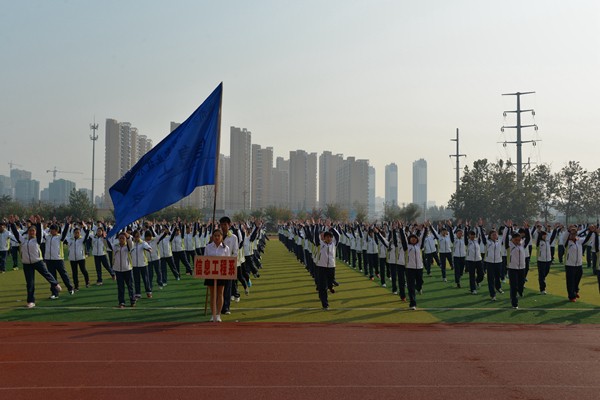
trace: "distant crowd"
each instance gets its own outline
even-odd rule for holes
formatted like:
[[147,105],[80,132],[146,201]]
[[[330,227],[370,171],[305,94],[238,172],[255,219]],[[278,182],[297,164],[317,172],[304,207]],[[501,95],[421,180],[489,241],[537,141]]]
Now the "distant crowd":
[[[19,269],[19,258],[22,262],[27,288],[27,308],[35,308],[35,270],[50,284],[50,300],[58,299],[63,289],[59,277],[70,296],[91,285],[102,286],[107,275],[117,283],[118,308],[133,307],[143,297],[152,298],[155,286],[161,290],[166,287],[169,279],[169,272],[176,281],[180,280],[183,273],[191,276],[195,255],[214,255],[215,232],[220,236],[222,242],[217,254],[237,257],[237,280],[218,283],[223,289],[219,310],[213,308],[212,321],[221,321],[221,314],[230,314],[231,301],[239,302],[241,297],[239,285],[248,296],[252,282],[251,277],[258,278],[262,264],[261,255],[264,251],[267,237],[261,221],[233,223],[227,216],[218,221],[205,222],[180,220],[168,221],[137,220],[111,238],[107,237],[112,224],[101,221],[74,221],[70,218],[60,222],[54,218],[47,220],[38,215],[25,218],[12,215],[0,221],[0,273],[5,273],[7,262],[12,259],[12,269]],[[93,257],[96,276],[95,282],[91,282],[86,263],[87,257]],[[65,259],[69,261],[71,272],[70,277],[65,267]]]
[[488,225],[481,219],[476,222],[451,221],[427,222],[421,224],[392,221],[369,224],[363,223],[333,223],[328,220],[289,221],[279,224],[279,238],[305,267],[314,279],[323,310],[329,310],[328,293],[334,293],[338,284],[335,278],[336,259],[360,271],[371,280],[379,279],[383,288],[391,280],[392,291],[414,311],[417,307],[417,295],[423,295],[424,271],[429,277],[434,263],[441,269],[442,281],[448,282],[448,270],[452,270],[455,287],[462,288],[464,274],[468,275],[468,292],[475,295],[486,277],[490,301],[496,301],[497,295],[504,293],[504,284],[508,282],[512,307],[517,309],[526,284],[532,255],[536,256],[536,266],[538,274],[537,288],[542,296],[547,293],[546,278],[554,261],[564,264],[566,289],[570,303],[580,298],[580,282],[583,275],[583,260],[597,277],[600,291],[600,274],[597,269],[599,246],[598,228],[594,225],[572,225],[528,223],[517,224],[509,220],[498,226]]

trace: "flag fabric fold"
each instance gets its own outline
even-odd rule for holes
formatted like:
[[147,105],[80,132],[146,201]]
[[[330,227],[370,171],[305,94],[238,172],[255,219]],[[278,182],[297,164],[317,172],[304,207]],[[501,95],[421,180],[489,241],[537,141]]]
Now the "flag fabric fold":
[[145,155],[118,181],[110,188],[109,192],[113,202],[116,221],[108,236],[113,236],[122,229],[136,220],[170,205],[189,195],[196,187],[215,183],[220,123],[220,113],[222,94],[222,82],[190,117]]

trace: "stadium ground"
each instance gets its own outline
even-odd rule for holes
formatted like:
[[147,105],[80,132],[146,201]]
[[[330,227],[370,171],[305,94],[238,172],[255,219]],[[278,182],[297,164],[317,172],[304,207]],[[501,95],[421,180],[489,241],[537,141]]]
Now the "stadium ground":
[[[540,295],[537,289],[537,274],[535,266],[531,269],[524,297],[520,301],[520,310],[512,310],[507,291],[497,296],[498,301],[491,302],[484,282],[477,295],[468,294],[464,287],[469,284],[463,276],[463,289],[454,288],[449,270],[449,283],[442,283],[440,269],[434,266],[432,277],[425,277],[424,293],[418,297],[418,311],[407,311],[407,304],[391,294],[390,283],[383,289],[377,281],[370,281],[357,271],[342,263],[338,264],[336,275],[341,285],[335,294],[330,295],[330,312],[322,311],[314,285],[308,273],[278,241],[272,239],[263,258],[264,267],[261,278],[255,279],[249,296],[242,296],[242,302],[232,304],[232,315],[225,318],[230,322],[320,322],[343,323],[431,323],[436,322],[459,323],[556,323],[561,324],[600,323],[600,298],[597,281],[589,269],[584,269],[580,301],[574,304],[567,301],[563,266],[553,264],[548,280],[548,295]],[[203,322],[205,289],[201,281],[185,276],[179,282],[170,277],[168,286],[163,290],[156,290],[152,299],[142,298],[135,309],[116,310],[116,283],[105,278],[105,286],[84,288],[72,296],[63,292],[58,300],[49,300],[49,287],[38,274],[36,278],[36,309],[25,309],[25,283],[22,271],[10,271],[0,276],[0,319],[6,321],[84,322],[88,321],[119,322]],[[95,276],[92,259],[88,259],[87,265],[91,276]]]

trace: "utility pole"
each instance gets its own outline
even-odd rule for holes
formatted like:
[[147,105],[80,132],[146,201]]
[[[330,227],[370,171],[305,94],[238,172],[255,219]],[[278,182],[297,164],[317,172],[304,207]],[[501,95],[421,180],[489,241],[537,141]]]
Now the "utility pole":
[[93,206],[95,203],[94,191],[95,177],[95,143],[97,139],[98,141],[98,136],[96,132],[97,131],[99,126],[95,121],[95,117],[94,116],[94,121],[90,126],[91,131],[92,129],[92,134],[90,135],[90,139],[91,139],[93,143],[92,166],[92,171],[91,202]]
[[523,173],[522,150],[522,144],[527,143],[533,143],[535,147],[536,142],[532,140],[526,141],[522,141],[522,128],[534,127],[537,132],[538,128],[537,124],[522,125],[521,120],[521,113],[526,112],[531,112],[532,116],[535,116],[535,111],[532,109],[521,110],[521,96],[536,93],[532,91],[529,92],[521,92],[501,94],[504,96],[516,96],[517,100],[517,109],[515,110],[504,111],[503,115],[506,117],[507,113],[516,113],[516,125],[512,126],[502,126],[501,131],[504,132],[504,129],[516,129],[517,135],[516,141],[508,142],[504,142],[504,147],[508,143],[516,144],[517,150],[517,183],[518,187],[522,187]]
[[456,174],[456,195],[458,195],[460,183],[459,178],[460,180],[460,157],[466,157],[466,154],[460,154],[459,147],[459,130],[457,127],[456,132],[456,138],[454,139],[450,139],[451,141],[455,141],[456,143],[456,153],[452,155],[450,155],[450,158],[455,157],[456,159],[456,168],[455,166]]

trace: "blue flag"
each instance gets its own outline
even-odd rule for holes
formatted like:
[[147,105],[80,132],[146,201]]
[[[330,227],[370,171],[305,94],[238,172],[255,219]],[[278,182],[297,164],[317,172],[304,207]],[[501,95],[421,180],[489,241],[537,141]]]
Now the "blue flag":
[[189,195],[196,187],[215,183],[215,177],[220,124],[220,113],[222,94],[222,82],[190,117],[145,155],[118,181],[109,190],[114,206],[116,223],[107,236],[112,236],[134,221],[170,205]]

